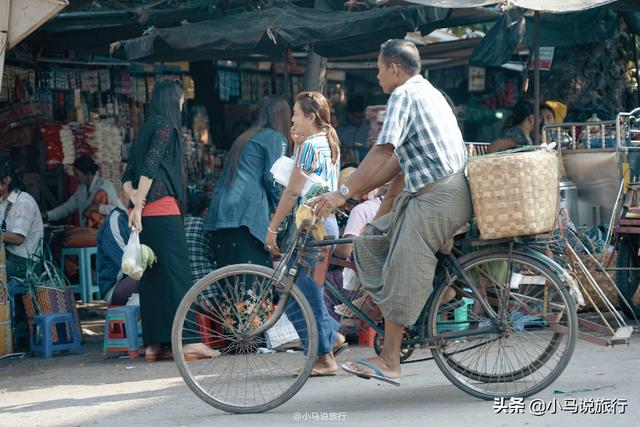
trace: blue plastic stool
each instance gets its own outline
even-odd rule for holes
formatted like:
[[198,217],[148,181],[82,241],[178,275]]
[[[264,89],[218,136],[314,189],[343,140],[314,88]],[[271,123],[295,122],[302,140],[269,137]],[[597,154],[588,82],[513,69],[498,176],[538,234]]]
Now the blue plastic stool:
[[140,326],[140,313],[139,306],[116,306],[108,309],[106,313],[104,331],[103,354],[114,352],[127,352],[129,357],[133,359],[139,357],[142,344],[142,329]]
[[[31,338],[31,351],[32,355],[37,352],[42,354],[45,359],[51,359],[54,351],[75,350],[81,354],[83,352],[76,323],[71,313],[59,313],[55,314],[36,315],[33,322],[33,330]],[[65,324],[65,329],[71,330],[71,342],[65,343],[59,336],[58,343],[53,343],[52,333],[52,329],[59,324]]]
[[[99,299],[99,288],[92,278],[92,270],[91,257],[95,255],[97,259],[97,247],[86,247],[82,248],[63,248],[61,258],[61,269],[64,274],[64,262],[66,257],[70,256],[74,256],[78,258],[79,275],[80,283],[71,285],[71,287],[75,293],[80,294],[83,302],[87,303],[91,302],[95,299]],[[96,298],[93,297],[97,294]]]
[[[23,282],[15,277],[10,277],[7,284],[11,311],[12,332],[14,348],[18,348],[20,343],[23,339],[26,345],[29,341],[29,332],[26,315],[20,301],[21,297],[25,292],[25,288]],[[19,314],[17,310],[19,303],[21,307],[21,311]]]
[[453,311],[454,320],[443,320],[439,314],[437,316],[437,330],[440,332],[454,330],[463,330],[469,328],[468,317],[468,313],[469,307],[474,304],[474,300],[466,297],[462,297],[462,305],[456,307]]

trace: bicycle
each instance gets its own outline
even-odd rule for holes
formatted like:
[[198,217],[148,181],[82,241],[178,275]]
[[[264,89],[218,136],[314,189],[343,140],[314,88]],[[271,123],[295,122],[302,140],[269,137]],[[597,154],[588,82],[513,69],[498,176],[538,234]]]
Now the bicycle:
[[[576,308],[561,267],[531,246],[537,242],[533,239],[505,239],[498,241],[460,240],[450,253],[437,253],[439,262],[431,295],[415,325],[407,327],[402,346],[401,360],[406,364],[416,349],[423,348],[429,351],[440,370],[459,389],[480,399],[527,397],[545,389],[563,372],[573,354],[578,328]],[[311,232],[317,218],[303,221],[276,270],[252,264],[233,265],[214,271],[195,284],[184,297],[175,316],[172,333],[173,354],[180,373],[189,388],[203,401],[221,410],[234,413],[255,413],[270,410],[286,402],[298,392],[309,376],[316,359],[318,340],[315,317],[308,302],[293,281],[312,256],[318,257],[318,249],[332,245],[351,243],[351,239],[314,240]],[[285,309],[304,345],[302,350],[274,346]],[[204,342],[221,353],[219,357],[197,361],[186,361],[181,345],[196,341]],[[375,350],[380,351],[384,329],[343,296],[328,282],[325,288],[379,334]],[[467,255],[461,252],[465,248],[472,250]]]

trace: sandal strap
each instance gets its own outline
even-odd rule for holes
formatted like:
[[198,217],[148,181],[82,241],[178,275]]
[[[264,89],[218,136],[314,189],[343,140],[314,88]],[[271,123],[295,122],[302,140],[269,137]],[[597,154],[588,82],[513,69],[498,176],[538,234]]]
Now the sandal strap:
[[366,360],[362,358],[358,358],[354,363],[363,365],[367,367],[372,370],[375,374],[381,377],[387,378],[387,376],[376,366]]

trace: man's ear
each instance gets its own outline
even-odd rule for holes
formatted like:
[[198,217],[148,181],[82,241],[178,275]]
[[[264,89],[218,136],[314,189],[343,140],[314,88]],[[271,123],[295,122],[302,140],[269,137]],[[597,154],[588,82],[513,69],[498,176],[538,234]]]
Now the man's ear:
[[400,68],[396,63],[389,64],[391,65],[389,66],[392,67],[392,72],[395,77],[398,77],[400,73]]

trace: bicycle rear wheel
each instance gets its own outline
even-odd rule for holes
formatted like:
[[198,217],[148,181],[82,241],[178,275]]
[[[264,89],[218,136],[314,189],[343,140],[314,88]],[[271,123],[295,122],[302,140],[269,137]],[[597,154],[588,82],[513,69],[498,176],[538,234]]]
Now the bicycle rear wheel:
[[[573,352],[577,335],[577,316],[574,302],[565,285],[555,273],[535,258],[518,253],[509,254],[501,250],[488,250],[473,254],[460,260],[463,269],[499,318],[503,330],[446,341],[431,350],[435,361],[446,377],[460,389],[473,396],[489,400],[499,397],[527,397],[544,389],[560,375],[567,365]],[[494,325],[466,283],[454,275],[435,289],[426,318],[426,333],[433,337],[442,336],[446,331],[473,332],[479,328]]]
[[[173,325],[172,336],[173,355],[180,373],[189,388],[201,399],[213,407],[232,413],[255,413],[270,410],[289,400],[303,385],[310,374],[317,355],[318,341],[316,322],[313,312],[302,292],[295,286],[291,288],[289,317],[275,308],[280,295],[281,282],[274,278],[274,269],[252,264],[240,264],[222,268],[208,275],[198,282],[188,291],[177,310]],[[216,357],[200,360],[186,360],[183,344],[203,343],[220,354]],[[279,316],[278,322],[263,334],[256,335],[251,332],[267,322],[273,316]],[[297,335],[296,331],[307,335],[307,342],[304,351]]]

